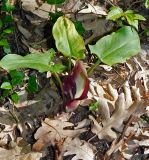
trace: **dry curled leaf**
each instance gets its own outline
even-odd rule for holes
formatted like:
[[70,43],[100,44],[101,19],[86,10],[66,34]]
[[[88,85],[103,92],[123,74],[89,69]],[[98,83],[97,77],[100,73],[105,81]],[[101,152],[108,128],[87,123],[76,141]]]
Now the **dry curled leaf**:
[[[111,101],[103,97],[98,97],[97,100],[99,103],[99,112],[102,116],[102,125],[98,123],[94,117],[90,116],[90,118],[94,123],[93,127],[92,128],[92,132],[98,135],[99,138],[109,138],[109,140],[117,138],[119,136],[111,129],[113,128],[119,131],[122,130],[123,124],[123,122],[129,118],[131,114],[133,114],[140,106],[141,108],[141,97],[138,89],[134,87],[133,88],[132,90],[134,98],[132,98],[132,94],[128,82],[126,82],[124,86],[124,93],[123,91],[119,96],[117,90],[112,87],[113,86],[109,85],[109,94],[113,97],[114,101]],[[112,114],[111,111],[111,107],[114,112]]]
[[99,6],[100,5],[96,6],[93,6],[93,5],[89,3],[88,5],[87,3],[87,8],[82,9],[79,13],[85,13],[83,14],[88,13],[94,13],[96,15],[102,15],[106,16],[107,14],[104,8]]
[[[63,113],[61,116],[57,117],[54,118],[56,119],[50,119],[46,118],[45,121],[42,122],[42,126],[38,129],[34,136],[37,141],[33,146],[33,149],[38,151],[43,149],[48,144],[52,143],[53,144],[56,142],[54,141],[59,141],[68,137],[73,138],[73,137],[77,137],[78,135],[86,130],[82,127],[81,129],[74,129],[74,124],[69,122],[68,121],[69,114],[67,113]],[[73,129],[70,129],[71,127]],[[68,127],[69,129],[67,129]]]
[[93,155],[95,155],[93,151],[93,150],[89,144],[90,143],[84,142],[86,141],[81,141],[81,140],[77,138],[71,139],[72,138],[67,138],[64,143],[63,152],[64,150],[64,156],[72,155],[75,154],[75,156],[71,159],[73,160],[77,160],[81,158],[83,160],[94,160],[95,156]]
[[[134,80],[136,84],[136,86],[140,88],[143,83],[143,85],[142,89],[143,88],[141,92],[142,95],[144,91],[144,94],[148,94],[149,92],[149,48],[148,48],[145,46],[142,47],[145,48],[141,50],[140,54],[136,56],[132,59],[129,60],[126,64],[129,69],[130,74],[134,75]],[[139,83],[139,80],[141,80],[141,83]]]
[[22,154],[21,151],[21,147],[16,146],[15,148],[9,150],[2,148],[0,148],[0,160],[40,160],[41,156],[42,158],[42,153],[35,152],[31,152],[26,154]]

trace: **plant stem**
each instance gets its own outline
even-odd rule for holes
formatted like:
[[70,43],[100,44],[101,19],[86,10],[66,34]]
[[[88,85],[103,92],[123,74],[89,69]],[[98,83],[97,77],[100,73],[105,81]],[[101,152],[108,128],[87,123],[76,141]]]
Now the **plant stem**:
[[62,98],[64,99],[64,90],[62,82],[58,74],[56,73],[54,73],[54,75],[56,79],[59,84],[62,94]]
[[101,60],[99,58],[94,65],[90,68],[89,68],[87,72],[89,76],[92,72],[93,72],[96,67],[101,63]]
[[69,57],[68,62],[68,73],[71,72],[71,57]]

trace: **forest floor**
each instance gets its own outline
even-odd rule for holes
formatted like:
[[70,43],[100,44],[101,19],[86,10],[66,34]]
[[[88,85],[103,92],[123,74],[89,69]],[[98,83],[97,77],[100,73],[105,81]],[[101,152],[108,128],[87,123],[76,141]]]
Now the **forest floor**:
[[[149,36],[141,36],[141,52],[123,64],[116,64],[111,67],[104,64],[97,66],[94,72],[89,77],[90,83],[90,87],[87,98],[81,102],[80,106],[75,110],[67,113],[63,107],[63,102],[60,91],[56,84],[54,83],[53,78],[50,73],[39,73],[38,71],[30,69],[23,69],[27,77],[35,75],[38,83],[38,91],[35,93],[28,93],[25,88],[25,84],[15,90],[20,96],[19,103],[15,104],[8,99],[3,100],[0,104],[0,160],[81,160],[126,160],[145,160],[149,159]],[[29,53],[45,52],[50,48],[56,48],[52,33],[53,21],[50,19],[49,12],[54,12],[56,7],[40,0],[21,0],[19,1],[14,1],[16,8],[12,13],[15,23],[15,29],[14,34],[9,37],[9,40],[12,53],[18,54],[23,56]],[[147,21],[141,21],[139,25],[139,31],[140,33],[149,27],[149,9],[145,8],[143,0],[137,1],[130,0],[122,1],[119,0],[103,1],[95,3],[87,1],[68,0],[62,5],[56,6],[63,11],[67,16],[73,20],[81,21],[85,29],[83,36],[86,44],[93,44],[101,37],[108,34],[115,29],[115,24],[111,21],[106,20],[107,11],[112,4],[123,8],[124,10],[131,9],[145,17]],[[92,55],[87,55],[85,62],[87,69],[91,63]],[[91,104],[93,108],[97,100],[101,106],[95,110],[91,110]],[[84,6],[89,6],[80,13],[76,12],[80,7],[80,11]],[[2,76],[7,73],[1,70]],[[93,14],[92,5],[96,11]],[[5,55],[1,52],[1,58]],[[96,9],[97,5],[100,9]]]

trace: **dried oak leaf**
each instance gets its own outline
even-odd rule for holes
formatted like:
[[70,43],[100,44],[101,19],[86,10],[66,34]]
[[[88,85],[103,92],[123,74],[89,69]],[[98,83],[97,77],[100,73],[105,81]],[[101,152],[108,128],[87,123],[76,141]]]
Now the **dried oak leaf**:
[[14,131],[16,127],[16,123],[14,119],[11,114],[7,111],[6,110],[2,110],[3,107],[1,107],[0,111],[1,115],[0,120],[0,147],[3,147],[8,145],[10,141],[15,139],[16,138],[15,134],[13,134]]
[[[133,157],[137,152],[137,155],[144,154],[144,156],[147,155],[149,156],[149,133],[147,128],[143,123],[143,121],[139,121],[138,123],[138,121],[133,125],[129,126],[126,131],[127,133],[127,130],[131,130],[129,131],[130,133],[128,137],[127,135],[127,139],[124,141],[124,145],[120,146],[119,149],[121,152],[124,158],[128,160],[131,159],[133,159]],[[141,150],[141,152],[138,151]]]
[[[81,129],[76,128],[75,130],[74,125],[75,124],[68,122],[69,116],[69,114],[68,113],[64,113],[59,116],[58,116],[53,119],[46,118],[42,123],[42,125],[37,131],[34,136],[37,141],[33,146],[33,150],[39,151],[43,149],[45,147],[51,143],[54,144],[55,141],[61,141],[61,140],[66,138],[69,137],[71,138],[76,137],[81,133],[87,130],[82,127]],[[69,129],[72,128],[74,129]]]
[[34,152],[29,153],[25,154],[22,154],[21,151],[21,147],[16,146],[16,147],[10,150],[4,149],[5,148],[0,148],[0,160],[40,160],[41,156],[42,158],[42,153]]
[[139,82],[140,79],[143,85],[144,90],[143,93],[144,91],[147,95],[149,92],[149,48],[146,48],[146,46],[142,46],[142,48],[145,48],[141,50],[140,54],[139,54],[133,58],[127,61],[126,64],[128,68],[130,73],[133,75],[134,75],[134,79],[136,86],[140,88],[141,87]]
[[[96,97],[96,99],[99,103],[99,107],[100,106],[98,111],[102,116],[102,120],[100,124],[98,123],[94,117],[90,116],[89,115],[90,119],[94,122],[94,125],[92,127],[92,132],[98,135],[99,138],[107,138],[110,140],[117,138],[119,136],[112,130],[114,129],[120,131],[122,131],[123,126],[123,122],[129,118],[131,114],[135,113],[138,108],[142,107],[141,97],[139,91],[139,89],[135,87],[132,87],[132,93],[129,85],[127,81],[124,85],[124,92],[118,95],[118,93],[116,89],[114,89],[110,84],[109,87],[109,94],[113,97],[114,101],[110,101],[110,100],[104,97]],[[135,98],[132,98],[132,94],[133,92],[133,97]],[[112,113],[111,111],[112,109]]]
[[75,139],[69,138],[68,137],[65,141],[63,146],[64,156],[72,155],[76,154],[75,155],[71,160],[77,160],[81,158],[81,160],[94,160],[95,156],[95,155],[92,148],[91,149],[91,145],[88,145],[90,144],[84,141],[82,141],[78,138],[73,138]]

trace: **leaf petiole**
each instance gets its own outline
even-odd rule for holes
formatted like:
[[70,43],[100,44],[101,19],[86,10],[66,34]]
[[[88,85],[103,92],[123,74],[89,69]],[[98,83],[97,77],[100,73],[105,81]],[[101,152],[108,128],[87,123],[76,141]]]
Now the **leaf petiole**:
[[99,58],[93,66],[92,64],[92,67],[88,69],[87,74],[88,72],[88,75],[92,74],[94,70],[101,62],[101,60]]
[[62,97],[64,100],[64,90],[62,82],[58,74],[57,73],[53,73],[53,74],[55,77],[55,78],[59,84],[61,92],[62,92]]

